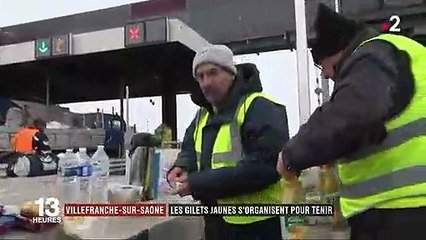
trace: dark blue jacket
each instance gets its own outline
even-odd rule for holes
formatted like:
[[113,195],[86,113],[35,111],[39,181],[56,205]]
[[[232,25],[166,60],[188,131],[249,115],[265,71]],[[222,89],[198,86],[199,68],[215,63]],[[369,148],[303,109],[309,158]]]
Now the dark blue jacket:
[[276,163],[281,146],[289,140],[286,110],[284,106],[276,104],[264,98],[256,98],[249,107],[245,120],[241,128],[242,144],[246,158],[238,163],[236,167],[230,167],[211,170],[211,157],[214,142],[221,125],[228,123],[232,120],[238,104],[242,97],[254,92],[261,92],[262,88],[257,67],[252,64],[242,64],[237,66],[238,73],[228,96],[225,106],[215,114],[211,112],[211,107],[206,101],[200,91],[193,92],[192,99],[197,105],[202,106],[209,110],[211,114],[203,131],[201,162],[201,169],[197,172],[193,135],[196,124],[194,119],[186,131],[181,151],[175,165],[186,169],[189,173],[189,184],[194,198],[199,199],[204,203],[215,203],[217,199],[258,191],[279,180],[279,175],[276,171]]

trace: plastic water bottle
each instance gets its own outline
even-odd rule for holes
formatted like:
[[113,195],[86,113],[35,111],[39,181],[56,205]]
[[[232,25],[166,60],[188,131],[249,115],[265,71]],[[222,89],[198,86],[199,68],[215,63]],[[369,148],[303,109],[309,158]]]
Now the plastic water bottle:
[[59,185],[61,202],[75,203],[79,202],[80,190],[80,183],[78,177],[78,161],[75,154],[73,153],[72,149],[67,149],[65,154],[61,157],[59,161],[58,174],[58,181]]
[[91,177],[92,196],[91,203],[103,203],[107,202],[107,179],[109,171],[109,158],[104,150],[104,146],[98,146],[97,150],[90,160],[93,167],[92,178]]
[[92,166],[90,160],[90,158],[88,157],[86,148],[79,148],[79,151],[77,155],[78,163],[78,175],[80,179],[80,197],[81,197],[80,201],[83,203],[89,203],[91,198],[91,191],[90,182],[92,174]]
[[125,171],[125,184],[128,185],[130,184],[130,174],[131,162],[130,151],[128,150],[126,150],[125,156],[126,160]]
[[100,164],[102,172],[101,173],[102,176],[108,176],[109,174],[109,158],[105,150],[103,145],[99,145],[97,149],[97,150],[92,157],[92,162],[97,162]]
[[98,177],[102,176],[102,169],[101,162],[100,160],[98,151],[96,151],[94,155],[90,158],[90,162],[92,166],[92,177],[95,178],[100,178]]
[[90,179],[91,191],[91,202],[94,203],[105,203],[106,201],[106,190],[104,184],[104,180],[102,176],[102,170],[99,162],[98,161],[94,161],[93,157],[91,160],[91,164],[93,168],[92,171],[92,175]]
[[91,176],[92,174],[92,168],[89,156],[88,157],[86,148],[79,148],[79,151],[77,155],[78,163],[80,169],[79,170],[79,176],[84,177]]
[[64,159],[63,159],[65,156],[65,154],[59,154],[57,155],[59,159],[58,161],[57,168],[57,174],[59,178],[61,176],[62,168],[62,167],[64,163]]

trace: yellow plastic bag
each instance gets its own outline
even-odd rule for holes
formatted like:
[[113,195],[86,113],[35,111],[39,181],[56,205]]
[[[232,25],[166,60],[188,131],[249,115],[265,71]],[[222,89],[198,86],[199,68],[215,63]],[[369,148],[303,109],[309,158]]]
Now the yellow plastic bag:
[[339,187],[339,182],[338,177],[336,171],[335,173],[336,168],[335,164],[330,164],[321,167],[320,182],[320,192],[329,199],[331,198],[332,202],[326,202],[334,205],[334,210],[333,215],[331,219],[331,224],[334,229],[341,229],[345,228],[345,222],[340,210],[338,195]]
[[303,187],[301,181],[297,179],[289,181],[284,181],[284,188],[283,186],[284,191],[283,193],[282,200],[283,204],[296,204],[302,201],[303,199]]
[[[284,239],[289,240],[301,240],[305,239],[306,233],[307,232],[306,219],[300,216],[288,216],[283,219],[283,225],[284,223],[283,231]],[[282,199],[283,204],[299,204],[304,202],[304,191],[301,180],[296,179],[294,180],[284,182],[284,189]]]
[[321,192],[326,195],[331,194],[338,192],[338,181],[337,177],[334,173],[333,170],[333,166],[325,166],[321,169],[320,190]]

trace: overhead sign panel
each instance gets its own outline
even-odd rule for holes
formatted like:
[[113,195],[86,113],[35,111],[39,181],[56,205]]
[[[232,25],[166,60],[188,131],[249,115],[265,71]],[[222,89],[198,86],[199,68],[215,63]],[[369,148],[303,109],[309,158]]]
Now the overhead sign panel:
[[66,35],[61,35],[52,37],[52,54],[53,56],[70,55],[71,51],[71,35],[69,34],[64,34]]
[[134,23],[126,25],[125,30],[125,46],[127,47],[141,44],[145,42],[145,27],[144,22],[140,22],[138,23]]
[[151,20],[145,22],[146,28],[146,41],[149,42],[167,42],[168,33],[167,24],[167,19],[163,18],[161,19]]
[[43,38],[35,40],[35,57],[36,59],[53,57],[58,56],[63,56],[72,54],[71,49],[71,43],[72,35],[70,34],[62,34],[64,35],[59,35],[52,37],[47,38]]
[[37,39],[35,42],[35,57],[36,59],[50,57],[51,55],[51,39],[49,38],[43,38],[41,39]]
[[165,18],[158,18],[160,19],[147,20],[147,21],[131,23],[125,26],[125,46],[128,47],[140,46],[142,44],[148,43],[152,43],[167,42],[168,38],[168,20]]

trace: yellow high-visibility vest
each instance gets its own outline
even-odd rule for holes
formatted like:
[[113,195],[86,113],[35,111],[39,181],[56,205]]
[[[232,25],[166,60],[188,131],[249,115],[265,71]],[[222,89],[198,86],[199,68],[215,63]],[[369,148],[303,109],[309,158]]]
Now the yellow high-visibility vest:
[[[263,97],[277,104],[279,104],[267,95],[258,92],[250,94],[249,96],[241,100],[238,107],[233,121],[229,124],[222,125],[216,137],[213,148],[212,157],[212,169],[216,169],[224,167],[235,167],[239,161],[242,160],[244,155],[241,140],[240,128],[244,122],[247,111],[255,98],[259,97]],[[281,203],[283,181],[279,181],[256,193],[246,194],[234,197],[218,200],[218,204],[277,204]],[[200,158],[202,150],[202,142],[203,128],[206,126],[209,116],[208,110],[201,109],[197,114],[197,124],[194,136],[195,149],[197,154],[197,159],[198,169],[200,169]],[[236,224],[248,224],[270,218],[272,216],[223,216],[224,220],[229,223]]]
[[388,121],[386,125],[388,136],[380,145],[365,147],[353,155],[339,162],[338,169],[341,186],[340,191],[340,202],[343,215],[347,218],[372,208],[378,208],[391,209],[421,207],[426,206],[426,48],[420,44],[406,37],[389,34],[383,34],[365,41],[361,45],[367,42],[380,39],[390,43],[400,50],[407,52],[411,58],[411,68],[415,82],[415,89],[413,99],[403,112]]

